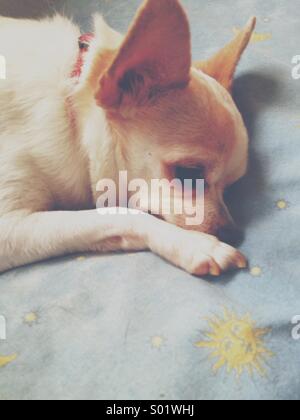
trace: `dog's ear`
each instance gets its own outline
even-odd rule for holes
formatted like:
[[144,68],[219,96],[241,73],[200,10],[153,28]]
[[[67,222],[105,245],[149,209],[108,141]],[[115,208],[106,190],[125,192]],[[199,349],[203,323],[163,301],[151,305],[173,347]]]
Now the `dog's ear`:
[[256,25],[256,18],[252,17],[243,30],[241,30],[232,42],[231,42],[209,60],[194,63],[194,67],[201,69],[205,73],[216,79],[221,84],[230,91],[232,87],[233,80],[236,69],[242,55],[249,43]]
[[118,108],[124,103],[143,103],[152,98],[159,92],[167,89],[185,86],[189,82],[191,63],[191,48],[189,24],[185,12],[177,0],[146,0],[140,9],[124,41],[118,51],[112,63],[107,70],[101,77],[96,95],[96,100],[99,105],[106,108]]

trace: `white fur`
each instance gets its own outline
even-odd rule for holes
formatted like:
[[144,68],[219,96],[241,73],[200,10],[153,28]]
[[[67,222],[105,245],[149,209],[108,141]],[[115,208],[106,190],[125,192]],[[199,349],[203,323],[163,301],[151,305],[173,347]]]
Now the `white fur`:
[[[122,40],[121,36],[109,28],[100,17],[96,17],[96,37],[90,49],[79,85],[69,77],[78,57],[78,45],[79,29],[65,18],[58,16],[41,22],[0,18],[0,54],[5,56],[7,64],[7,80],[0,80],[0,271],[52,257],[74,252],[112,250],[135,250],[150,249],[168,260],[194,274],[217,274],[231,266],[245,266],[245,260],[238,251],[220,242],[215,238],[201,233],[189,232],[145,214],[141,216],[99,216],[95,210],[82,211],[93,208],[95,201],[93,194],[95,185],[102,175],[114,179],[125,164],[117,144],[108,131],[105,113],[98,107],[93,99],[93,86],[88,86],[93,59],[104,48],[117,48]],[[76,114],[76,128],[72,123],[72,111]]]

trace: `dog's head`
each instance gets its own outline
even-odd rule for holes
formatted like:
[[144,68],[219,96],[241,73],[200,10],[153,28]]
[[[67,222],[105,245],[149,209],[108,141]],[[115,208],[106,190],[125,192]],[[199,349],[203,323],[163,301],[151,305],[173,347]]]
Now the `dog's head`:
[[[105,109],[113,131],[118,133],[119,148],[131,178],[156,179],[205,179],[205,213],[204,222],[199,226],[192,226],[193,229],[209,233],[216,233],[220,230],[232,225],[232,220],[223,200],[224,190],[243,176],[247,170],[248,136],[240,114],[234,103],[230,92],[236,67],[243,52],[248,44],[255,25],[254,17],[231,43],[209,60],[192,63],[189,24],[185,13],[177,0],[147,0],[140,9],[127,35],[116,50],[104,51],[101,63],[106,62],[106,68],[92,74],[97,83],[95,97],[98,105]],[[180,216],[160,214],[169,222],[188,228],[184,214]],[[117,40],[118,35],[111,33],[111,39]],[[194,205],[195,194],[191,194],[191,199]]]

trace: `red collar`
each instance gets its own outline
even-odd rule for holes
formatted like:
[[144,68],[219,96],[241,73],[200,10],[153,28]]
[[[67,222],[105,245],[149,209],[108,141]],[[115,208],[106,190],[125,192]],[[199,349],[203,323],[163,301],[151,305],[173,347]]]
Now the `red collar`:
[[72,78],[78,78],[80,77],[82,72],[82,68],[84,64],[84,60],[85,56],[89,49],[90,43],[94,38],[94,34],[92,33],[87,33],[85,34],[81,35],[78,41],[79,47],[79,52],[77,61],[71,75]]
[[[85,55],[89,50],[90,43],[94,38],[94,34],[90,33],[86,33],[80,37],[78,41],[79,47],[79,51],[77,61],[70,75],[72,79],[76,79],[76,83],[78,81],[82,73],[82,69],[84,64]],[[66,99],[67,111],[69,118],[71,128],[75,137],[77,134],[77,123],[76,112],[73,105],[71,96]]]

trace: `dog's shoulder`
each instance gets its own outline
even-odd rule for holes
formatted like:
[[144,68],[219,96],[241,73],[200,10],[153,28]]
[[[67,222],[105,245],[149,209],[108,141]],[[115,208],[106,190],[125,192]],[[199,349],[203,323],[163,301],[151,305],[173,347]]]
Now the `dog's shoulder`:
[[58,126],[63,116],[63,101],[68,91],[68,81],[73,67],[78,55],[78,37],[81,31],[71,21],[61,16],[56,16],[40,20],[23,20],[0,17],[0,56],[4,58],[1,63],[5,65],[5,77],[0,80],[0,133],[6,136],[1,135],[1,144],[6,143],[7,133],[17,132],[15,126],[23,127],[23,131],[32,131],[33,127],[37,127],[37,121],[43,128],[55,109],[55,114],[52,119],[59,114]]
[[0,55],[6,58],[7,72],[7,81],[12,80],[14,83],[19,80],[26,82],[35,81],[52,81],[56,84],[60,80],[66,77],[70,72],[78,53],[78,38],[80,35],[80,30],[71,20],[59,15],[41,20],[23,20],[0,17]]

